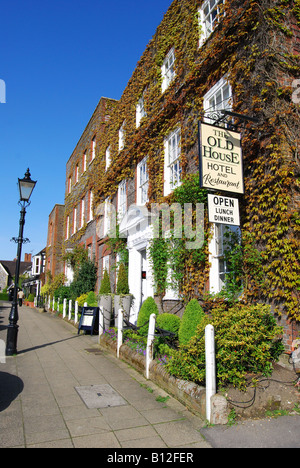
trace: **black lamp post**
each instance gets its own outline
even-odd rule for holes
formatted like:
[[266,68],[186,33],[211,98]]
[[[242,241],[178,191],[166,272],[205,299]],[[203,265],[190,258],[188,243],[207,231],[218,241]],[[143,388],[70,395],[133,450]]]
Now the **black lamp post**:
[[18,285],[19,281],[20,267],[22,244],[28,241],[28,239],[23,239],[23,230],[25,222],[25,218],[26,208],[30,203],[29,199],[35,186],[36,182],[31,180],[31,175],[28,168],[25,177],[22,179],[18,179],[18,183],[20,195],[19,205],[21,206],[20,217],[19,238],[12,238],[18,245],[16,265],[13,300],[9,318],[9,324],[7,330],[6,352],[6,356],[11,356],[17,354],[17,343],[18,327],[17,323],[19,318],[18,313]]

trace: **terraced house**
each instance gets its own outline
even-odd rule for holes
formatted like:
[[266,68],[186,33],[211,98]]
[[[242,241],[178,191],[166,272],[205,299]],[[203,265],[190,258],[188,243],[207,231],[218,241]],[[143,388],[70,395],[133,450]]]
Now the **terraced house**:
[[[223,290],[225,295],[247,301],[269,303],[278,320],[285,328],[285,345],[289,349],[299,330],[299,109],[296,79],[299,75],[299,47],[300,2],[279,0],[174,0],[137,65],[119,101],[102,98],[67,165],[65,212],[65,247],[70,248],[77,243],[84,244],[98,264],[99,287],[105,267],[110,271],[111,283],[115,286],[118,261],[126,258],[130,290],[134,297],[130,320],[135,321],[141,304],[146,297],[156,295],[160,308],[180,313],[181,304],[195,296],[204,302]],[[207,216],[207,192],[223,194],[213,189],[199,187],[199,122],[213,124],[222,131],[233,129],[241,135],[243,162],[243,190],[234,196],[239,200],[240,227],[221,223],[209,223]],[[171,206],[171,221],[164,226],[157,237],[153,236],[153,208],[155,204]],[[190,231],[182,229],[180,236],[175,234],[176,207],[180,216],[186,215],[185,208],[194,205]],[[198,248],[187,248],[201,223],[205,228]],[[197,217],[196,206],[201,204],[204,209],[204,218]],[[212,161],[219,164],[219,177],[225,177],[220,159]],[[239,116],[256,117],[256,122]]]

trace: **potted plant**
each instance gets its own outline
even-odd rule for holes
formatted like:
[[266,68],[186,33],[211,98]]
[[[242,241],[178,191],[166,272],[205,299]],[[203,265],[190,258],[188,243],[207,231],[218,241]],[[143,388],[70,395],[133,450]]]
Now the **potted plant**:
[[109,328],[110,328],[111,317],[112,309],[112,301],[111,288],[110,281],[107,269],[105,268],[99,292],[100,299],[99,300],[99,304],[101,308],[102,306],[104,317],[104,328],[105,330]]
[[133,296],[129,292],[128,275],[124,264],[122,262],[119,267],[118,278],[116,288],[116,293],[114,301],[115,317],[115,326],[117,326],[118,319],[117,318],[119,309],[122,309],[126,318],[129,319],[130,314],[130,310]]
[[27,299],[26,304],[28,306],[32,308],[34,307],[34,295],[31,293],[30,293]]

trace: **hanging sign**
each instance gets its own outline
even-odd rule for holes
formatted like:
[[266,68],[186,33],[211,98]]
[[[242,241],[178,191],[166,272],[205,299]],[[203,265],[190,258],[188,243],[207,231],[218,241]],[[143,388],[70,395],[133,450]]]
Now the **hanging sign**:
[[239,203],[238,199],[221,196],[214,195],[212,194],[208,194],[208,202],[209,222],[223,224],[239,226],[240,224],[239,207]]
[[90,331],[92,336],[94,331],[97,332],[96,328],[98,323],[99,311],[99,307],[83,307],[81,316],[78,328],[78,335],[80,332],[80,330]]
[[239,133],[223,128],[201,123],[200,128],[200,185],[205,188],[215,190],[244,194],[241,136]]

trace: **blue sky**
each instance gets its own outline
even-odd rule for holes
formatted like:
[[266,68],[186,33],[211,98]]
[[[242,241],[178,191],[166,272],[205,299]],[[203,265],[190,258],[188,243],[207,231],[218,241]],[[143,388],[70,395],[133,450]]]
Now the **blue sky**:
[[0,260],[11,260],[16,257],[17,245],[9,239],[18,236],[20,210],[17,184],[18,178],[22,178],[29,166],[32,178],[37,181],[26,215],[24,234],[31,242],[22,247],[22,261],[25,252],[38,253],[46,244],[48,217],[56,203],[64,204],[65,182],[65,165],[90,118],[101,96],[119,99],[148,43],[151,39],[172,1],[168,0],[151,0],[147,2],[139,0],[116,0],[112,2],[100,0],[0,0],[0,79],[6,83],[6,103],[0,102],[0,150],[1,172],[0,195]]

